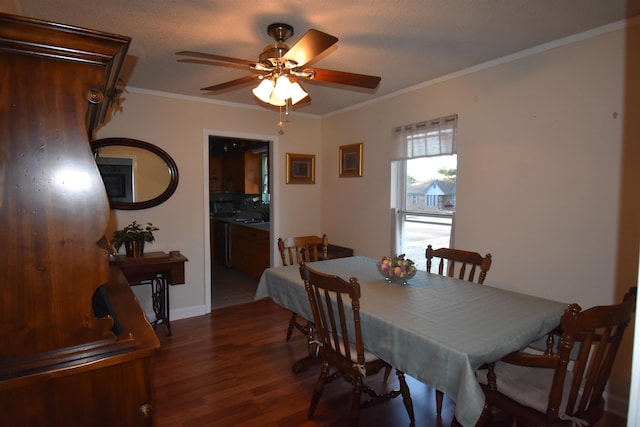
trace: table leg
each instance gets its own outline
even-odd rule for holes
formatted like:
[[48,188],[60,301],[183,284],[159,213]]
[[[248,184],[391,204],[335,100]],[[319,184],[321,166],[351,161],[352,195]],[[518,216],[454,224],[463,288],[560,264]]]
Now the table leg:
[[172,332],[169,317],[169,293],[167,277],[163,274],[158,274],[155,278],[151,280],[152,294],[152,302],[153,308],[156,318],[152,324],[154,328],[161,323],[167,327],[167,336],[171,336]]

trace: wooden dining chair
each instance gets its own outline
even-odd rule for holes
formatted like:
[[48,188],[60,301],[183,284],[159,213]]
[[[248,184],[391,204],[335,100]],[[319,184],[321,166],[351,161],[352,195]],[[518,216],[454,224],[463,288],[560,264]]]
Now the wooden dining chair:
[[512,353],[491,365],[487,373],[478,374],[480,383],[485,393],[488,413],[490,408],[496,408],[512,415],[518,426],[561,425],[592,425],[602,416],[605,405],[603,394],[622,338],[636,305],[636,288],[632,288],[618,305],[598,306],[582,311],[579,305],[573,304],[568,307],[561,320],[561,339],[558,347],[550,341],[546,350],[533,355],[530,350]]
[[[350,413],[351,425],[358,425],[360,409],[371,407],[401,395],[412,425],[415,424],[413,404],[403,371],[395,370],[399,381],[399,389],[380,394],[364,383],[364,377],[368,378],[385,368],[390,368],[389,364],[370,353],[366,352],[362,337],[360,313],[360,286],[356,278],[352,277],[348,282],[338,276],[325,274],[311,269],[303,261],[300,265],[300,274],[304,282],[313,315],[314,333],[317,355],[322,363],[322,368],[314,389],[307,417],[312,419],[326,383],[327,384],[341,377],[353,385],[353,397]],[[362,402],[363,392],[369,398]],[[336,370],[330,374],[331,368]]]
[[[492,255],[487,253],[484,257],[478,253],[464,250],[449,248],[432,249],[432,245],[428,245],[425,254],[427,262],[427,272],[431,272],[433,258],[439,258],[438,267],[438,274],[456,278],[479,284],[483,284],[492,263]],[[476,280],[476,272],[478,274]]]
[[[426,266],[427,272],[431,272],[433,260],[433,258],[439,258],[438,267],[438,274],[456,278],[479,284],[483,284],[492,262],[492,255],[487,253],[484,257],[478,253],[464,250],[449,248],[432,249],[432,245],[428,245],[425,254],[427,263]],[[436,414],[441,417],[443,398],[443,392],[436,390]],[[476,272],[478,274],[476,279]]]
[[[304,261],[309,262],[327,258],[328,244],[328,240],[326,234],[322,236],[309,236],[289,237],[285,239],[278,238],[278,246],[283,266],[299,264]],[[293,330],[297,329],[306,336],[308,336],[309,321],[302,323],[298,322],[298,314],[292,312],[287,330],[286,341],[290,340]]]

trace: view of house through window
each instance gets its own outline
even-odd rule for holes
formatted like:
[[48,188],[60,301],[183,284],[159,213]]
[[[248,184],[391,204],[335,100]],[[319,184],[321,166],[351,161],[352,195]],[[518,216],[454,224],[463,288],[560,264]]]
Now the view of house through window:
[[415,262],[418,269],[426,270],[425,250],[430,243],[435,248],[453,246],[451,240],[453,216],[456,209],[457,143],[457,113],[431,120],[394,127],[392,131],[391,150],[392,192],[391,196],[392,220],[392,250],[397,254],[404,254]]
[[435,248],[450,246],[450,240],[453,214],[456,207],[456,188],[457,154],[428,157],[422,157],[405,160],[406,164],[404,180],[404,196],[400,202],[404,202],[404,206],[400,207],[398,218],[401,222],[400,226],[399,253],[405,253],[407,258],[414,260],[420,270],[426,270],[425,249],[429,243]]

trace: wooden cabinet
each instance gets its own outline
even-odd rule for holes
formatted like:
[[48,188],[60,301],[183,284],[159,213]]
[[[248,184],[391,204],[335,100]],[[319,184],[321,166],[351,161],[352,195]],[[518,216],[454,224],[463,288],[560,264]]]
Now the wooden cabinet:
[[229,224],[229,249],[230,263],[232,268],[245,273],[258,281],[264,270],[270,266],[269,235],[269,231],[241,225]]
[[224,166],[223,165],[224,189],[233,193],[244,193],[244,152],[235,152],[225,156],[223,160]]
[[243,192],[247,194],[260,194],[261,190],[262,173],[261,170],[261,155],[247,151],[244,154],[243,172],[244,176],[244,188]]
[[108,252],[99,243],[107,227],[109,208],[106,192],[89,144],[95,128],[105,119],[131,39],[126,37],[0,13],[0,93],[3,97],[0,122],[0,329],[0,426],[151,426],[151,358],[160,344],[121,271],[109,267]]
[[209,163],[210,192],[225,192],[249,194],[259,194],[261,191],[262,173],[261,162],[261,155],[247,151],[238,151],[219,156],[211,156]]
[[333,259],[349,257],[354,256],[354,250],[351,248],[339,246],[338,245],[328,244],[327,249],[327,259]]
[[220,192],[224,191],[223,183],[224,179],[223,164],[223,160],[221,156],[210,156],[209,163],[209,192]]

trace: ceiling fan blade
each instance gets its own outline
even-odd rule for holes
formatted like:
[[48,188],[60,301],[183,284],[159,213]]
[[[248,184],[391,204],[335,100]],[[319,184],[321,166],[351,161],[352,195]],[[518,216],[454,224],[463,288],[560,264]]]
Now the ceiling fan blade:
[[215,61],[228,62],[250,66],[255,64],[255,62],[242,59],[235,58],[218,55],[189,51],[181,51],[176,53],[176,55],[192,56],[193,57],[206,59]]
[[338,38],[323,32],[314,29],[310,29],[291,47],[283,57],[283,59],[295,61],[298,66],[303,66],[317,56],[333,45],[338,41]]
[[[223,62],[211,61],[211,60],[184,58],[186,59],[178,59],[177,62],[199,64],[213,66],[220,66],[238,69],[246,71],[247,69],[246,65],[242,64]],[[256,72],[260,72],[249,67],[249,71]]]
[[259,78],[261,76],[253,75],[249,75],[244,77],[233,80],[223,83],[203,88],[200,90],[207,91],[217,91],[249,83]]
[[375,89],[381,81],[381,77],[368,75],[323,69],[313,68],[307,68],[302,71],[313,71],[314,75],[311,80],[334,83],[359,87],[370,89]]

